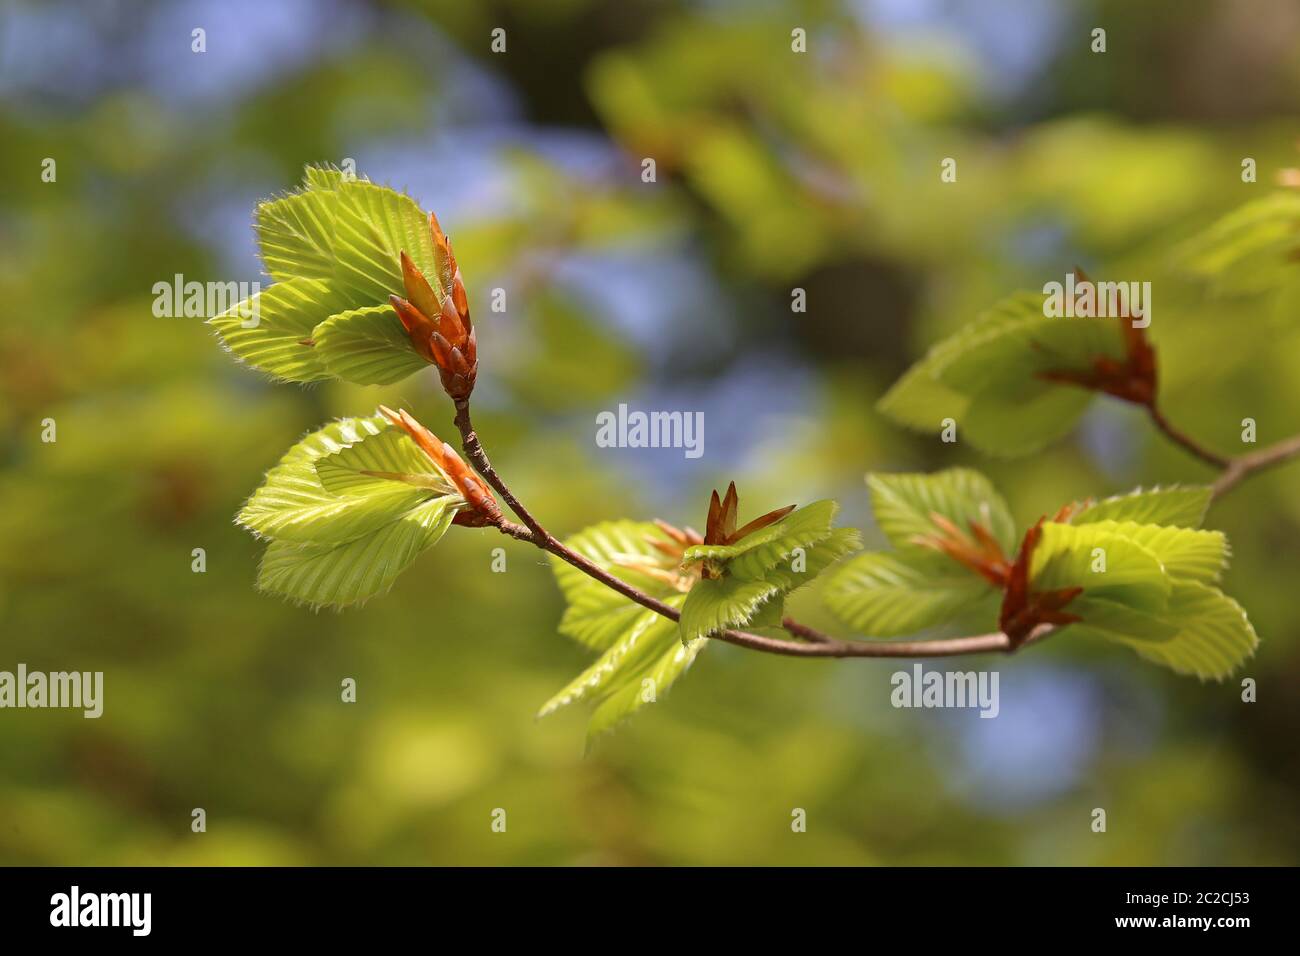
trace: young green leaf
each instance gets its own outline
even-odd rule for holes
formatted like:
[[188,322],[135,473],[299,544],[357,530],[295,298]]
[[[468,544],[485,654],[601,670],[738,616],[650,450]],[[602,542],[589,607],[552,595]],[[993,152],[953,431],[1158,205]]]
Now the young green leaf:
[[248,303],[210,320],[231,350],[249,364],[289,381],[314,381],[334,377],[360,384],[389,384],[426,367],[389,304],[388,296],[405,292],[399,258],[404,250],[421,270],[430,271],[435,267],[435,252],[428,218],[410,197],[363,180],[346,179],[339,170],[308,167],[306,188],[258,205],[256,231],[267,273],[280,281],[256,297],[260,322],[247,329]]
[[1003,299],[956,333],[934,345],[923,359],[912,366],[878,402],[877,408],[890,419],[906,427],[928,432],[938,431],[944,418],[964,421],[971,397],[943,383],[941,376],[947,366],[969,348],[1008,329],[1027,322],[1043,321],[1042,294],[1022,291]]
[[[667,651],[682,646],[674,622],[648,609],[640,608],[631,625],[599,658],[542,706],[537,717],[544,717],[565,706],[584,700],[600,701],[630,681],[642,670]],[[684,593],[667,598],[666,603],[679,609],[685,598]]]
[[303,460],[314,460],[343,450],[390,429],[390,423],[384,415],[377,413],[372,415],[337,419],[305,435],[286,452],[277,464],[276,468]]
[[255,228],[263,265],[268,275],[282,282],[299,277],[331,281],[335,272],[332,239],[337,198],[327,191],[309,189],[259,203],[255,215]]
[[983,475],[969,469],[954,468],[932,474],[912,473],[887,474],[875,473],[866,475],[876,523],[897,549],[904,550],[918,547],[914,537],[932,534],[936,529],[930,515],[936,513],[948,519],[965,532],[973,521],[984,526],[1008,554],[1014,553],[1017,541],[1013,519],[1004,500]]
[[[671,543],[667,535],[653,523],[622,520],[601,523],[583,530],[564,541],[567,546],[628,583],[661,600],[681,595],[690,582],[683,579],[681,588],[674,582],[675,576],[664,569],[662,573],[651,573],[669,561],[651,542]],[[593,649],[605,651],[626,634],[645,609],[558,558],[551,556],[552,568],[567,605],[559,627],[561,633]]]
[[[877,410],[894,423],[918,432],[931,433],[939,431],[945,420],[964,421],[970,402],[970,397],[945,385],[935,375],[940,359],[936,354],[937,345],[925,358],[910,367],[877,402]],[[952,347],[951,341],[939,344]]]
[[656,702],[686,671],[706,646],[707,641],[697,641],[688,646],[676,639],[676,631],[668,620],[661,619],[662,623],[657,625],[653,645],[658,652],[646,667],[638,671],[601,699],[588,724],[587,737],[588,749],[596,737],[612,729],[619,723],[652,701]]
[[862,545],[860,531],[852,528],[834,528],[829,536],[802,549],[802,554],[792,551],[776,565],[764,572],[763,579],[779,586],[785,595],[812,582],[832,565],[847,555],[860,550]]
[[1092,393],[1081,388],[1052,384],[1034,379],[1023,379],[1003,389],[985,391],[972,398],[966,414],[958,423],[959,432],[975,448],[993,457],[1019,457],[1031,454],[1064,437],[1072,431],[1094,397]]
[[1166,525],[1188,528],[1200,528],[1212,497],[1212,489],[1207,486],[1172,486],[1166,488],[1138,489],[1128,494],[1110,497],[1084,507],[1071,518],[1070,523],[1078,525],[1110,520]]
[[434,252],[428,217],[410,197],[388,188],[359,180],[340,184],[333,194],[338,197],[333,250],[335,257],[334,281],[340,290],[355,298],[358,304],[377,305],[386,302],[390,294],[403,295],[405,291],[399,257],[404,249],[424,274],[434,274]]
[[1121,522],[1106,520],[1085,526],[1115,533],[1137,543],[1157,557],[1170,577],[1201,581],[1210,585],[1218,580],[1229,556],[1227,540],[1222,532],[1144,524],[1129,521]]
[[391,491],[395,486],[422,489],[434,494],[451,495],[458,493],[434,461],[404,432],[389,426],[377,434],[366,437],[337,451],[315,459],[313,465],[321,487],[331,495],[356,497]]
[[1017,456],[1031,453],[1069,433],[1095,394],[1086,389],[1047,380],[1041,376],[1049,371],[1089,369],[1098,356],[1120,361],[1125,353],[1117,322],[1111,319],[1041,318],[1041,299],[1039,321],[1024,321],[970,346],[946,365],[939,376],[944,384],[970,397],[970,403],[958,426],[972,445],[992,455]]
[[[431,461],[402,434],[395,431],[379,416],[335,422],[303,438],[270,472],[236,518],[237,523],[260,536],[296,543],[339,544],[367,534],[397,520],[422,500],[447,492],[431,485],[370,478],[354,473],[348,476],[348,464],[371,460],[398,468],[421,468],[420,474],[437,473]],[[375,458],[381,447],[394,452]],[[452,506],[462,501],[455,495]],[[380,444],[368,448],[373,440]]]
[[720,578],[698,580],[688,594],[682,608],[679,626],[682,643],[688,643],[726,629],[742,627],[752,620],[767,602],[780,599],[782,591],[778,584],[766,581],[728,576]]
[[1162,611],[1167,603],[1172,583],[1161,562],[1151,551],[1134,541],[1119,534],[1092,526],[1077,527],[1048,521],[1043,526],[1041,540],[1033,555],[1030,566],[1030,581],[1034,590],[1057,590],[1078,586],[1083,588],[1085,596],[1105,598],[1139,610],[1154,612]]
[[949,417],[970,444],[988,454],[1004,456],[1030,454],[1070,431],[1093,397],[1094,390],[1047,377],[1051,373],[1073,372],[1091,377],[1099,360],[1109,360],[1114,367],[1127,358],[1127,347],[1117,319],[1046,317],[1043,294],[1019,293],[1000,303],[970,326],[934,347],[880,402],[881,411],[905,425],[932,432],[942,428],[944,419]]
[[1188,270],[1213,281],[1219,291],[1227,293],[1246,293],[1262,291],[1280,285],[1287,273],[1295,269],[1293,255],[1300,246],[1300,196],[1294,192],[1279,192],[1247,203],[1216,222],[1203,233],[1184,244],[1177,254]]
[[398,518],[364,535],[339,544],[299,544],[282,540],[272,541],[262,561],[257,578],[257,588],[314,607],[342,607],[360,602],[391,587],[394,580],[422,552],[436,543],[450,526],[456,511],[455,499],[440,497],[416,504]]
[[312,334],[317,356],[327,373],[342,380],[362,385],[382,385],[391,384],[428,367],[428,363],[414,350],[410,339],[391,306],[385,304],[346,311],[331,316],[315,328]]
[[834,572],[823,593],[827,606],[848,626],[861,633],[882,637],[905,635],[945,623],[986,603],[995,612],[998,593],[989,584],[943,555],[913,550],[893,553],[869,552],[856,556]]
[[1220,680],[1228,676],[1252,655],[1258,643],[1256,633],[1240,605],[1217,589],[1197,581],[1181,581],[1174,584],[1167,608],[1161,617],[1179,628],[1176,635],[1168,639],[1156,641],[1120,638],[1145,658],[1184,674],[1193,674],[1200,678]]
[[365,178],[355,176],[349,177],[340,169],[332,164],[322,165],[312,165],[305,166],[304,186],[310,189],[323,190],[333,190],[353,178]]
[[282,380],[308,382],[330,378],[311,342],[312,330],[326,318],[343,308],[344,304],[327,281],[298,277],[276,283],[207,322],[217,330],[224,345],[247,364]]
[[1039,388],[1059,387],[1036,378],[1038,373],[1058,369],[1089,368],[1094,357],[1101,355],[1118,361],[1125,357],[1124,344],[1116,321],[1109,319],[1081,318],[1047,318],[1042,315],[1043,299],[1039,296],[1037,318],[1012,325],[969,345],[944,366],[938,377],[944,384],[964,394],[978,396],[989,391],[1010,396],[1019,393],[1021,383],[1037,381]]
[[839,506],[834,501],[822,500],[798,509],[778,521],[744,537],[730,545],[697,545],[686,548],[683,555],[683,565],[705,560],[717,563],[725,563],[728,573],[741,577],[757,578],[786,559],[797,548],[807,549],[831,535],[831,523]]
[[1148,642],[1166,641],[1176,636],[1180,629],[1178,624],[1168,619],[1167,612],[1149,613],[1103,597],[1092,597],[1085,593],[1071,601],[1068,607],[1070,613],[1078,616],[1083,620],[1069,625],[1068,633],[1073,637],[1096,636],[1111,640],[1122,640]]

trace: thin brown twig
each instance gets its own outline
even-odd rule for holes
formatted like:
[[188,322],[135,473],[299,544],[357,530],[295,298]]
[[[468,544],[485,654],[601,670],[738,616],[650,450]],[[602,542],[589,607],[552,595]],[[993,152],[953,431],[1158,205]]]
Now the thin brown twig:
[[1300,455],[1300,435],[1294,436],[1257,451],[1237,456],[1225,456],[1210,450],[1173,425],[1152,402],[1147,407],[1150,417],[1159,431],[1198,459],[1218,469],[1222,472],[1212,485],[1212,497],[1217,498],[1249,475],[1278,464]]
[[1231,459],[1205,448],[1185,433],[1173,426],[1158,408],[1155,402],[1151,402],[1147,407],[1150,417],[1158,430],[1191,454],[1211,466],[1221,469],[1230,467]]
[[1213,484],[1213,497],[1217,498],[1250,474],[1278,464],[1300,455],[1300,434],[1251,453],[1234,458],[1228,463],[1223,472]]
[[[787,656],[815,658],[931,658],[983,653],[1009,653],[1017,649],[1005,633],[996,633],[947,639],[901,642],[843,641],[787,617],[783,621],[784,628],[799,640],[789,640],[733,629],[723,630],[711,636],[722,641],[757,651]],[[477,470],[522,521],[524,526],[502,518],[497,526],[501,533],[528,542],[557,557],[625,597],[673,621],[680,620],[679,611],[613,575],[583,555],[569,548],[549,533],[519,501],[493,467],[473,428],[468,400],[456,401],[455,423],[461,434],[463,448]],[[1020,646],[1040,640],[1056,630],[1051,625],[1043,625],[1034,631]]]
[[550,536],[541,525],[518,500],[495,471],[482,447],[471,421],[468,398],[455,400],[456,413],[455,423],[462,436],[462,446],[482,476],[502,497],[510,508],[524,523],[539,544]]

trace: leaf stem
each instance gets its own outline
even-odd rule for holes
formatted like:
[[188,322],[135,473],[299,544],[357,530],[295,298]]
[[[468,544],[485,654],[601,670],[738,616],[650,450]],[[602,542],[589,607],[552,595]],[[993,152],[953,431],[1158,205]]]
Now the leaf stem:
[[[997,633],[937,640],[901,642],[861,641],[843,641],[787,617],[782,626],[798,640],[787,640],[729,628],[711,637],[756,651],[786,656],[813,658],[930,658],[985,653],[1009,653],[1017,649],[1005,633]],[[501,533],[532,544],[564,561],[618,593],[668,619],[678,621],[679,611],[611,574],[583,555],[567,547],[547,531],[516,497],[493,467],[473,427],[468,398],[456,401],[455,423],[461,434],[463,449],[476,469],[524,524],[520,525],[503,518],[496,525]],[[1042,625],[1018,646],[1040,641],[1056,629],[1050,625]]]

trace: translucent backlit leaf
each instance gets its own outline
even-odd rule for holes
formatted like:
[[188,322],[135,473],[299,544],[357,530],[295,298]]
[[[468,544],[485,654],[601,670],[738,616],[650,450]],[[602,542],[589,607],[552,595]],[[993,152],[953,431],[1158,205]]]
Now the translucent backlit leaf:
[[763,579],[779,586],[784,595],[812,582],[832,565],[844,557],[861,549],[861,536],[857,529],[847,528],[833,528],[829,536],[798,551],[791,552],[780,563],[764,572]]
[[[371,532],[401,517],[416,504],[441,492],[397,481],[380,480],[345,486],[345,464],[364,454],[359,450],[380,435],[382,445],[403,448],[405,460],[420,462],[409,453],[418,450],[408,438],[403,446],[387,422],[377,417],[337,421],[305,437],[273,468],[236,518],[237,523],[260,536],[298,543],[341,543]],[[325,466],[325,475],[332,483],[326,487],[318,468],[346,451],[352,454]],[[422,466],[425,472],[434,470],[426,455]]]
[[1042,537],[1033,554],[1030,566],[1031,587],[1036,590],[1054,590],[1080,586],[1089,597],[1102,597],[1144,611],[1159,612],[1166,606],[1172,582],[1156,555],[1141,545],[1119,534],[1090,526],[1079,527],[1049,522],[1043,525]]
[[681,640],[688,643],[726,629],[744,627],[768,601],[779,599],[783,589],[777,584],[759,579],[747,579],[728,576],[721,578],[698,580],[688,594],[683,605],[679,625]]
[[997,592],[986,582],[944,555],[914,550],[909,552],[869,552],[856,556],[834,572],[823,593],[827,606],[850,627],[863,634],[882,637],[905,635],[946,623],[997,596]]
[[1230,675],[1253,654],[1259,640],[1241,605],[1214,587],[1195,581],[1175,582],[1166,611],[1160,616],[1179,629],[1170,639],[1157,641],[1121,639],[1145,658],[1184,674],[1191,674],[1204,679],[1220,680]]
[[1110,520],[1167,525],[1190,528],[1200,528],[1212,497],[1212,489],[1207,486],[1174,486],[1147,490],[1139,489],[1127,494],[1104,499],[1088,506],[1073,516],[1070,523],[1078,525]]
[[[669,543],[669,538],[654,523],[623,520],[599,523],[564,540],[567,546],[621,579],[660,599],[681,596],[683,592],[670,581],[638,568],[655,568],[672,562],[649,542]],[[567,604],[559,629],[563,634],[593,649],[606,650],[629,630],[643,608],[558,558],[551,556],[552,568]]]
[[601,699],[590,719],[587,734],[588,746],[599,735],[612,729],[619,723],[648,704],[659,700],[685,672],[707,645],[707,641],[696,641],[688,646],[679,641],[670,621],[655,625],[653,642],[647,642],[646,648],[654,647],[657,652],[646,666],[634,673],[616,689]]
[[312,331],[317,325],[344,306],[328,282],[309,278],[292,278],[275,284],[208,321],[217,331],[226,347],[247,364],[279,379],[302,382],[313,382],[331,377],[311,344]]
[[1158,558],[1170,576],[1211,584],[1217,582],[1228,560],[1229,550],[1225,535],[1218,531],[1198,530],[1132,522],[1100,521],[1086,526],[1116,533],[1139,544]]
[[964,531],[968,531],[971,522],[978,522],[988,529],[1009,556],[1013,553],[1018,541],[1013,520],[1005,501],[984,475],[969,469],[955,468],[933,473],[868,474],[867,479],[876,523],[894,546],[900,550],[918,547],[913,540],[918,535],[934,534],[936,528],[930,515],[937,512]]
[[330,375],[359,385],[382,385],[391,384],[428,367],[424,359],[416,353],[404,328],[391,306],[387,304],[346,311],[332,316],[315,328],[312,334],[318,359]]
[[342,607],[355,604],[389,589],[396,578],[422,552],[437,542],[450,526],[456,511],[455,499],[439,497],[416,504],[397,518],[366,534],[339,544],[302,544],[281,540],[272,541],[262,560],[257,579],[257,588],[314,607]]
[[[537,716],[546,716],[563,707],[582,700],[599,701],[630,681],[637,673],[666,651],[681,645],[675,623],[653,611],[641,608],[626,631],[592,664],[542,706]],[[679,609],[685,598],[684,593],[668,598],[667,603]]]
[[390,294],[405,295],[399,260],[400,251],[405,250],[425,275],[434,275],[434,252],[428,217],[410,197],[388,188],[363,181],[342,182],[331,195],[338,196],[333,250],[335,257],[334,281],[339,289],[360,304],[377,305],[385,303]]

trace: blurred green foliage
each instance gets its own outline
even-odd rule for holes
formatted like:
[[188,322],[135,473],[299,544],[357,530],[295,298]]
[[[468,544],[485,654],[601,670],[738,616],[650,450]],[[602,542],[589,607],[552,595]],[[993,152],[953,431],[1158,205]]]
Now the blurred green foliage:
[[[1223,214],[1270,193],[1276,171],[1293,164],[1300,39],[1293,4],[1155,3],[1012,4],[975,21],[901,26],[892,6],[790,1],[763,5],[564,2],[140,3],[16,3],[2,14],[0,279],[0,668],[104,670],[105,713],[0,710],[0,862],[53,864],[780,863],[1296,863],[1300,857],[1294,741],[1300,730],[1300,626],[1293,601],[1300,513],[1296,468],[1256,476],[1212,509],[1206,526],[1228,532],[1235,554],[1224,586],[1249,610],[1263,644],[1244,674],[1259,681],[1259,703],[1241,704],[1239,686],[1181,679],[1100,642],[1053,640],[1017,658],[970,662],[1002,672],[1000,718],[892,710],[888,661],[796,662],[719,645],[664,700],[583,758],[581,713],[533,721],[537,707],[590,659],[556,632],[563,601],[539,553],[490,532],[457,529],[402,577],[391,594],[355,612],[314,614],[253,592],[257,547],[231,518],[285,447],[329,418],[401,402],[450,435],[451,412],[429,373],[389,388],[273,386],[229,360],[199,318],[155,318],[150,288],[171,278],[254,280],[252,204],[297,182],[303,164],[356,158],[359,170],[435,209],[455,241],[479,331],[478,431],[514,487],[558,535],[613,517],[702,523],[707,490],[735,477],[755,510],[833,495],[876,548],[862,473],[976,466],[1004,492],[1020,527],[1067,501],[1211,475],[1160,439],[1133,408],[1097,401],[1071,435],[1027,461],[1002,462],[891,426],[873,410],[877,398],[927,348],[1012,290],[1061,279],[1077,263],[1096,276],[1152,280],[1162,402],[1169,416],[1221,452],[1235,451],[1243,417],[1258,421],[1260,444],[1300,431],[1300,281],[1259,291],[1214,289],[1175,253]],[[706,411],[706,457],[686,466],[674,452],[609,454],[593,445],[593,413],[624,401]],[[1000,85],[999,38],[1038,57]],[[836,629],[813,596],[796,595],[791,610],[812,625]],[[1092,24],[1108,27],[1109,53],[1086,52]],[[207,24],[207,54],[190,53],[190,29]],[[809,53],[790,53],[791,27],[808,30]],[[492,27],[508,29],[508,53],[489,51]],[[1096,806],[1108,809],[1108,834],[1088,828]],[[957,182],[940,183],[942,158],[957,158]],[[1258,161],[1259,183],[1241,182],[1244,156]],[[808,312],[790,312],[793,287],[807,290]],[[207,833],[190,832],[192,808],[207,810]],[[790,832],[794,807],[808,811],[807,833]],[[345,677],[358,681],[357,703],[339,701]],[[657,158],[657,182],[641,182],[644,156]],[[495,547],[506,549],[508,573],[490,573]],[[492,288],[507,290],[507,312],[490,311]],[[43,419],[57,420],[57,443],[40,441]],[[508,811],[507,833],[491,832],[493,809]],[[57,182],[41,181],[43,158],[57,159]],[[206,549],[207,573],[190,572],[195,547]]]

